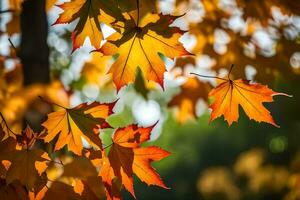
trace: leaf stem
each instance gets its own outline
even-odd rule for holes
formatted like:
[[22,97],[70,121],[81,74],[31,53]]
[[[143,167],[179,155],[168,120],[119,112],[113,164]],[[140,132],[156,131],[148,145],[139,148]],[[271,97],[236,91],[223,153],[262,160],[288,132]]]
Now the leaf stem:
[[231,80],[230,77],[230,75],[234,66],[234,64],[232,64],[229,71],[228,75],[228,79]]
[[192,74],[200,77],[209,78],[213,78],[222,80],[227,81],[229,80],[227,79],[222,78],[215,76],[208,76],[195,73],[191,72],[190,74]]
[[41,100],[51,105],[55,105],[64,109],[68,110],[69,109],[56,103],[52,102],[48,100],[47,100],[41,96],[38,96]]

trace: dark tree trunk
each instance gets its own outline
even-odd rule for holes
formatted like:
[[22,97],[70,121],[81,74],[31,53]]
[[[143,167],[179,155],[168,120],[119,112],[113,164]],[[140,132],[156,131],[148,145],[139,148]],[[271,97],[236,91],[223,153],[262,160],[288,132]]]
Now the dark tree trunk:
[[23,9],[21,15],[21,34],[22,32],[21,41],[21,48],[19,53],[23,67],[24,81],[24,85],[29,85],[33,83],[47,83],[50,81],[49,68],[49,49],[47,43],[48,28],[47,17],[45,9],[45,0],[26,0],[23,4]]
[[[49,49],[47,43],[48,28],[47,15],[45,9],[45,4],[46,0],[27,0],[23,2],[23,7],[21,15],[21,45],[20,50],[18,54],[21,60],[23,68],[24,86],[27,86],[36,83],[44,83],[46,84],[50,82],[49,55]],[[38,100],[38,97],[35,98],[37,99],[33,101],[27,110],[24,117],[24,128],[28,124],[36,131],[42,131],[41,123],[46,117],[45,112],[41,112],[40,107],[36,104],[41,104],[50,108],[50,106]]]

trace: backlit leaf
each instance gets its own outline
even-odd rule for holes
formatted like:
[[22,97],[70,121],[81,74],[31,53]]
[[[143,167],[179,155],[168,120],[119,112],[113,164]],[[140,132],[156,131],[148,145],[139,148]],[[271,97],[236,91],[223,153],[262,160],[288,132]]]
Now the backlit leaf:
[[59,135],[58,139],[55,146],[55,151],[60,149],[67,144],[69,150],[74,152],[76,154],[81,155],[81,151],[83,147],[82,141],[81,137],[85,138],[90,144],[101,149],[102,147],[101,139],[99,137],[99,128],[108,128],[109,126],[105,120],[108,116],[112,114],[112,110],[114,106],[114,103],[108,104],[102,104],[95,102],[89,105],[84,103],[74,108],[70,109],[64,108],[56,112],[50,113],[48,116],[48,120],[42,124],[47,130],[47,134],[44,138],[44,142],[49,142],[53,140],[55,136]]
[[289,95],[282,93],[275,92],[266,86],[261,85],[257,83],[250,83],[250,81],[241,79],[235,80],[230,79],[220,84],[209,93],[209,97],[212,97],[214,100],[210,107],[212,110],[210,122],[224,114],[224,118],[228,123],[229,125],[238,120],[239,116],[239,104],[241,106],[249,118],[254,120],[258,122],[266,122],[271,124],[277,127],[279,127],[275,122],[272,117],[269,111],[264,107],[263,102],[273,102],[273,96],[280,95],[289,96]]
[[121,34],[117,32],[108,38],[108,42],[106,42],[100,50],[105,55],[118,55],[117,59],[108,72],[112,73],[114,82],[118,90],[123,86],[134,81],[137,68],[140,67],[140,68],[144,75],[146,80],[151,80],[157,82],[163,87],[163,77],[165,70],[165,66],[163,61],[158,54],[161,53],[166,56],[173,59],[177,57],[191,54],[185,50],[182,44],[178,41],[184,32],[176,27],[170,27],[171,23],[179,17],[168,15],[149,14],[137,24],[131,17],[126,21],[125,26],[121,29],[125,28]]

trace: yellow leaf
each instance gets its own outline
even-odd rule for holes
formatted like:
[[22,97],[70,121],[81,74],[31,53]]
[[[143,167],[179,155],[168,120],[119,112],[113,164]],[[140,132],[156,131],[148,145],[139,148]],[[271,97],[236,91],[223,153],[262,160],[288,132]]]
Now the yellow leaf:
[[100,50],[105,55],[118,55],[117,59],[108,72],[112,73],[114,82],[118,90],[123,86],[134,81],[137,68],[139,66],[144,75],[146,80],[151,80],[157,82],[163,87],[163,77],[165,70],[164,63],[159,54],[160,53],[168,57],[173,59],[178,56],[189,55],[190,53],[186,51],[182,45],[178,40],[184,32],[178,28],[168,26],[179,17],[168,15],[149,14],[137,24],[132,18],[126,21],[123,34],[117,32],[108,38],[108,42],[106,42]]

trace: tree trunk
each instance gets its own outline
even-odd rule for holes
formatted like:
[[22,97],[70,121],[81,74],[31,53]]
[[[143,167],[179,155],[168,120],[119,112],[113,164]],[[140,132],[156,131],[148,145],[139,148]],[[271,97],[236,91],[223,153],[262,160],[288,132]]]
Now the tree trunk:
[[[50,82],[49,55],[49,49],[47,43],[48,28],[47,15],[45,9],[45,4],[46,0],[27,0],[23,2],[23,7],[21,15],[21,44],[20,51],[17,53],[21,60],[23,68],[24,86],[26,86],[37,83],[42,83],[46,84]],[[24,119],[24,128],[28,124],[36,131],[42,131],[41,123],[46,117],[45,112],[41,112],[39,104],[43,104],[45,106],[50,107],[49,105],[42,102],[37,97],[29,106],[25,114]]]
[[35,83],[47,83],[50,81],[49,66],[49,49],[47,43],[48,28],[47,17],[45,9],[45,0],[26,0],[23,4],[23,9],[21,15],[21,34],[22,32],[21,43],[20,56],[23,67],[24,81],[24,85],[29,85]]

